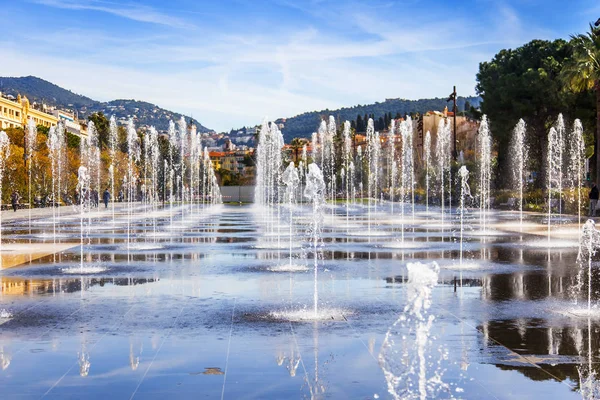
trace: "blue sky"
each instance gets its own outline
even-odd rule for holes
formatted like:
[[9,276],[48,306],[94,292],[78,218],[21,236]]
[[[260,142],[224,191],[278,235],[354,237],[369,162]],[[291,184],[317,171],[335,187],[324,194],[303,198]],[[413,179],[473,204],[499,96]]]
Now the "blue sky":
[[210,1],[180,0],[121,1],[115,0],[4,0],[0,12],[4,28],[0,34],[0,76],[35,75],[77,92],[99,100],[131,98],[153,102],[165,108],[192,115],[210,128],[221,130],[260,123],[263,119],[290,116],[307,111],[369,103],[397,97],[412,99],[447,96],[454,84],[462,96],[475,94],[475,77],[479,62],[489,60],[501,48],[513,48],[533,39],[564,38],[587,29],[589,22],[600,17],[600,2],[596,0],[449,0],[443,1],[235,0]]

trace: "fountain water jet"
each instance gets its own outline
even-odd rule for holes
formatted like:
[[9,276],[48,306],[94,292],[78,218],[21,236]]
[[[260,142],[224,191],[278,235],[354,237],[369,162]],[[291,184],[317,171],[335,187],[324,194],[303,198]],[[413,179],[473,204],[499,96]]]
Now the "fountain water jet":
[[567,174],[567,180],[570,190],[570,195],[576,198],[577,202],[578,220],[579,227],[581,226],[582,190],[582,178],[584,173],[585,145],[583,135],[583,128],[579,119],[575,119],[573,126],[573,129],[571,137],[569,141],[569,152]]
[[425,173],[425,180],[426,188],[425,192],[426,200],[426,213],[430,212],[429,211],[429,191],[430,175],[431,153],[431,136],[430,131],[427,131],[425,136],[424,143],[424,147]]
[[314,278],[314,317],[318,318],[318,268],[319,248],[321,240],[321,235],[323,220],[323,207],[325,200],[325,194],[326,188],[323,176],[319,168],[316,164],[312,163],[308,167],[308,173],[306,179],[306,185],[304,191],[304,197],[308,198],[312,204],[312,222],[309,231],[311,237],[313,256]]
[[526,171],[528,159],[528,149],[526,145],[526,125],[523,119],[520,119],[513,131],[511,147],[512,172],[513,183],[518,187],[519,195],[519,213],[520,229],[522,232],[523,222],[524,189],[527,177],[526,175]]
[[435,366],[433,354],[433,338],[430,334],[435,318],[429,311],[432,304],[432,292],[438,281],[439,267],[436,263],[427,264],[415,263],[409,263],[407,267],[408,271],[408,279],[406,287],[407,297],[407,304],[399,318],[387,331],[378,358],[379,364],[382,369],[387,382],[388,391],[394,399],[418,399],[437,398],[442,391],[449,392],[449,386],[442,381],[442,371],[439,360]]
[[483,115],[479,129],[479,143],[480,161],[479,170],[480,216],[480,228],[482,232],[486,232],[487,228],[487,218],[490,210],[491,176],[491,137],[488,125],[487,116]]
[[29,233],[31,236],[31,212],[33,205],[31,190],[32,177],[33,157],[33,153],[37,143],[37,128],[33,119],[29,118],[27,122],[25,136],[26,154],[26,158],[29,162],[28,163],[28,198],[29,206],[28,210],[29,222]]
[[[4,173],[5,165],[6,161],[10,155],[10,141],[6,132],[0,130],[0,210],[2,203],[2,184]],[[0,252],[1,254],[2,238],[1,236],[2,232],[2,228],[1,211],[0,213]],[[0,263],[2,261],[0,257]]]

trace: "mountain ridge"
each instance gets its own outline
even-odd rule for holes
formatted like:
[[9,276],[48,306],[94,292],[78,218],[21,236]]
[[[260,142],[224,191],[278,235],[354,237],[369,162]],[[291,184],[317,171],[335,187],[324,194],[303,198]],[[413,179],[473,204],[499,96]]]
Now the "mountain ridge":
[[[284,126],[281,130],[286,143],[296,137],[301,137],[310,138],[313,132],[317,130],[321,120],[333,116],[341,122],[348,120],[355,120],[359,114],[362,116],[373,114],[375,119],[381,117],[386,113],[405,115],[413,113],[423,113],[436,110],[441,111],[447,105],[451,110],[451,103],[447,102],[445,98],[436,98],[412,100],[396,98],[394,99],[387,99],[383,102],[377,102],[370,104],[345,107],[334,110],[325,109],[325,110],[307,112],[288,118],[279,118],[275,122],[280,123]],[[477,108],[481,102],[481,98],[477,96],[457,96],[457,108],[459,112],[463,110],[466,102]]]
[[32,102],[44,103],[48,105],[71,110],[77,112],[79,118],[84,119],[96,112],[102,112],[108,117],[113,115],[119,120],[124,120],[130,116],[134,117],[137,125],[154,126],[161,131],[167,131],[169,120],[178,121],[183,115],[187,121],[191,121],[195,124],[199,133],[212,132],[212,130],[204,126],[197,120],[183,114],[164,109],[150,102],[132,99],[117,99],[105,102],[98,101],[64,88],[38,77],[30,76],[21,77],[0,77],[0,91],[14,96],[20,94],[27,97]]

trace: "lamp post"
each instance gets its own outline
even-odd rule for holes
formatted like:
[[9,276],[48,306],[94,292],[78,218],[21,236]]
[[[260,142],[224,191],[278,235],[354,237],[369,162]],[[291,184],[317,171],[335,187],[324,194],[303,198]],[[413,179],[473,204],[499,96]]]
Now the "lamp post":
[[457,114],[457,103],[456,105],[457,97],[456,86],[454,86],[453,91],[449,96],[447,100],[447,102],[452,100],[453,102],[453,128],[454,126],[453,133],[453,158],[455,162],[457,159],[457,119],[456,121]]

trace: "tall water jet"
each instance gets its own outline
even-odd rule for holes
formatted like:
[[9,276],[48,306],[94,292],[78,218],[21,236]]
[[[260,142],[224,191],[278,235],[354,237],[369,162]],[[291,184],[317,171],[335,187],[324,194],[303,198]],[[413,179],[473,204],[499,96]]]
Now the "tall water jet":
[[293,241],[294,237],[293,232],[293,209],[296,200],[295,195],[300,180],[298,172],[293,163],[291,161],[287,168],[282,175],[282,182],[286,185],[285,198],[288,206],[289,216],[289,266],[291,271],[293,258],[292,255]]
[[480,160],[479,165],[479,189],[480,211],[480,230],[485,233],[487,229],[487,218],[490,211],[491,175],[491,137],[488,123],[487,116],[483,115],[478,132]]
[[83,223],[86,211],[89,210],[89,182],[90,178],[88,173],[87,166],[81,165],[78,170],[78,178],[77,189],[79,196],[80,202],[79,206],[80,216],[80,269],[83,274],[83,265],[84,259],[83,255],[84,241],[84,223]]
[[327,132],[325,146],[327,169],[327,185],[332,205],[332,218],[335,210],[336,190],[336,183],[335,160],[335,147],[334,142],[337,130],[336,122],[334,117],[330,115],[327,127]]
[[368,120],[366,135],[367,145],[367,184],[368,206],[368,230],[370,236],[371,228],[371,211],[373,207],[373,199],[376,208],[379,197],[378,189],[379,189],[379,171],[381,148],[380,137],[378,132],[375,133],[373,119]]
[[33,206],[32,195],[31,191],[32,177],[33,157],[33,153],[37,143],[37,128],[33,119],[29,118],[27,122],[26,130],[25,134],[26,154],[26,158],[29,162],[28,163],[28,199],[29,205],[28,209],[29,223],[29,233],[31,236],[31,210]]
[[175,184],[174,180],[175,170],[175,150],[179,142],[177,136],[177,132],[173,121],[169,121],[168,133],[169,139],[169,188],[170,224],[173,225],[173,207],[175,192]]
[[279,214],[281,170],[283,165],[281,151],[284,144],[283,137],[276,124],[268,123],[265,119],[259,133],[259,141],[256,152],[256,175],[255,204],[260,211],[265,212],[264,217],[265,228],[273,236],[275,225],[273,208],[277,206],[277,220],[279,220]]
[[[158,200],[158,178],[159,164],[161,155],[159,150],[158,133],[154,127],[151,127],[148,134],[148,145],[150,152],[150,160],[149,162],[151,174],[151,198],[150,196],[152,210],[156,211]],[[156,241],[156,216],[153,212],[153,224],[154,238]]]
[[139,139],[132,119],[130,118],[127,125],[128,162],[128,202],[127,235],[127,249],[129,250],[130,246],[132,202],[135,201],[136,191],[136,182],[137,178],[134,173],[135,173],[134,169],[135,165],[140,159],[140,152]]
[[451,184],[450,174],[451,174],[450,164],[451,154],[450,126],[448,121],[440,120],[437,132],[436,150],[437,166],[437,177],[440,183],[441,211],[441,239],[444,240],[445,200],[446,183]]
[[563,139],[564,125],[561,114],[559,118],[555,127],[550,128],[548,136],[547,161],[547,175],[548,215],[547,227],[548,241],[550,240],[550,236],[552,213],[552,208],[553,200],[557,200],[558,215],[560,219],[561,214],[562,192],[562,176],[564,137]]
[[518,188],[519,194],[519,213],[520,229],[522,232],[523,222],[524,190],[527,176],[528,149],[526,143],[526,125],[523,119],[520,119],[513,131],[511,143],[511,159],[512,163],[511,168],[512,172],[513,184]]
[[304,195],[312,204],[312,219],[309,231],[311,237],[313,256],[314,278],[314,293],[313,297],[314,303],[314,317],[318,318],[318,269],[319,249],[321,238],[323,219],[323,205],[325,201],[325,194],[326,188],[323,176],[319,168],[316,164],[312,163],[308,165],[308,173],[306,179],[306,185],[304,191]]
[[111,198],[112,222],[114,227],[115,221],[115,179],[115,175],[116,157],[116,153],[118,138],[118,130],[116,120],[114,115],[110,117],[109,128],[109,148],[110,164],[109,169],[111,189]]
[[[468,182],[469,176],[469,171],[464,165],[459,168],[458,174],[460,187],[459,210],[458,208],[460,223],[460,234],[459,263],[462,267],[463,261],[463,250],[464,228],[465,216],[467,208],[467,201],[471,198],[470,187]],[[462,286],[462,269],[461,267],[460,278],[461,288]]]
[[386,333],[378,358],[379,364],[383,371],[387,384],[388,391],[394,399],[418,399],[437,398],[442,391],[449,391],[449,386],[442,381],[441,354],[436,362],[434,352],[443,350],[434,348],[434,338],[430,333],[436,317],[429,312],[432,304],[432,292],[438,281],[439,267],[436,263],[427,264],[415,263],[409,263],[407,267],[408,271],[408,280],[406,285],[407,303],[401,315]]
[[411,212],[412,217],[414,220],[414,168],[413,145],[413,133],[412,120],[408,116],[406,120],[401,122],[400,127],[400,131],[402,139],[401,164],[401,197],[402,233],[402,242],[404,239],[404,230],[405,208],[405,203],[410,202],[412,207]]
[[[49,155],[51,162],[51,174],[52,180],[51,184],[52,186],[51,190],[53,203],[57,200],[56,199],[56,183],[55,181],[58,176],[58,164],[60,161],[60,153],[62,148],[64,144],[62,141],[60,136],[58,135],[56,127],[52,126],[49,131],[48,143]],[[56,208],[53,204],[53,237],[54,245],[56,242]]]
[[567,174],[567,179],[570,190],[570,195],[574,197],[577,203],[578,224],[581,225],[582,192],[582,180],[584,172],[585,146],[583,135],[583,128],[580,120],[576,119],[573,125],[573,129],[571,137],[569,141],[569,152]]
[[[91,120],[88,125],[89,156],[88,165],[88,172],[90,176],[90,180],[94,183],[95,196],[99,196],[101,192],[100,182],[101,172],[101,165],[100,158],[101,152],[100,147],[99,134],[93,122]],[[95,203],[96,199],[94,199],[94,207]],[[90,183],[90,189],[92,186]]]
[[391,203],[390,207],[392,207],[390,211],[393,216],[394,212],[395,188],[397,168],[396,153],[396,145],[395,141],[396,137],[396,131],[395,120],[392,118],[388,132],[387,139],[387,162],[388,176],[389,198]]
[[[10,155],[10,141],[6,132],[0,130],[0,210],[2,205],[2,184],[4,173],[6,161]],[[0,252],[1,254],[2,238],[1,236],[2,232],[2,228],[1,211],[0,213]],[[0,262],[1,264],[1,257]]]
[[344,182],[346,199],[346,221],[348,226],[349,214],[350,190],[350,165],[352,156],[351,152],[352,152],[351,126],[349,122],[345,120],[343,132],[342,163],[342,167],[345,172],[345,178]]
[[425,174],[425,184],[426,188],[425,192],[426,200],[426,212],[429,213],[429,196],[430,176],[431,154],[431,136],[430,131],[427,131],[425,136],[424,143],[424,148]]
[[184,188],[186,180],[186,158],[185,156],[189,146],[188,139],[187,125],[183,115],[178,122],[180,143],[180,159],[179,172],[180,174],[179,178],[180,184],[180,198],[182,205],[181,209],[182,211],[182,224],[184,221],[184,208],[183,206],[185,202],[185,188]]

